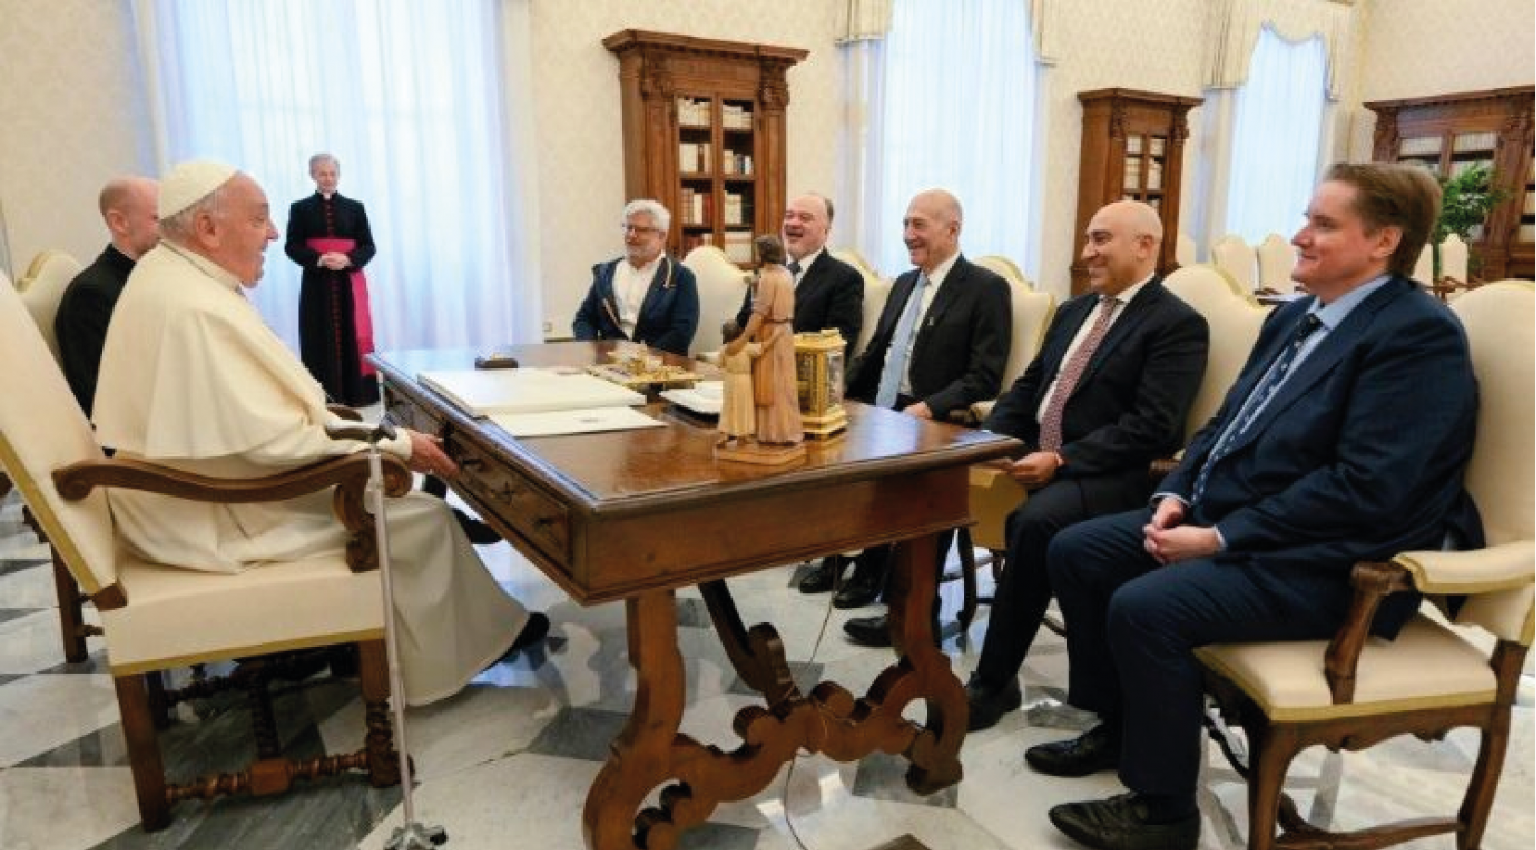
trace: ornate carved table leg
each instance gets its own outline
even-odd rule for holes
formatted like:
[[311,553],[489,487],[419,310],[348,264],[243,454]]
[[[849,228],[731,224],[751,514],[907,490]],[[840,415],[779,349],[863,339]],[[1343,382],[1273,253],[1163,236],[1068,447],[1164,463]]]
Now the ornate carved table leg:
[[637,689],[633,710],[622,732],[610,746],[611,755],[590,788],[583,812],[583,829],[587,846],[596,850],[616,850],[640,847],[634,838],[635,816],[649,791],[672,775],[672,748],[682,716],[685,696],[684,673],[678,645],[675,600],[672,590],[645,593],[625,601],[630,664],[637,670]]
[[911,681],[925,700],[927,711],[925,730],[914,737],[906,753],[912,764],[906,776],[909,787],[918,794],[931,794],[959,782],[963,774],[959,756],[968,720],[968,705],[961,684],[951,670],[949,659],[936,648],[932,626],[936,584],[936,536],[930,535],[897,544],[887,591],[892,642],[902,659],[898,667],[911,668]]

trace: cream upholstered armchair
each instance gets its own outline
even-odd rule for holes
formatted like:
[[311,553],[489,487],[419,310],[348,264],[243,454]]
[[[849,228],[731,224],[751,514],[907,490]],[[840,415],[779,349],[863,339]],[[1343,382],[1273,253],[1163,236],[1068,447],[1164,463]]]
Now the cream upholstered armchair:
[[699,298],[699,323],[689,351],[691,356],[697,357],[706,352],[716,352],[722,347],[721,325],[735,318],[746,296],[746,273],[726,256],[721,248],[711,245],[702,245],[689,252],[683,262],[696,276]]
[[[1209,333],[1209,345],[1206,369],[1186,420],[1185,442],[1213,416],[1244,365],[1269,310],[1259,305],[1251,291],[1242,289],[1221,270],[1213,266],[1201,264],[1178,269],[1164,280],[1168,290],[1182,299],[1206,319]],[[1171,468],[1171,462],[1160,470],[1165,473]]]
[[1257,255],[1259,275],[1259,288],[1262,292],[1285,295],[1293,292],[1295,288],[1291,275],[1294,269],[1296,260],[1295,250],[1283,236],[1272,233],[1267,235],[1256,251]]
[[[1386,563],[1360,563],[1354,569],[1355,601],[1349,619],[1331,640],[1210,645],[1196,651],[1227,722],[1241,725],[1250,739],[1251,764],[1237,767],[1248,781],[1249,850],[1277,847],[1379,847],[1440,833],[1454,833],[1458,849],[1480,847],[1508,743],[1512,705],[1533,633],[1533,568],[1536,564],[1536,496],[1533,400],[1536,298],[1529,282],[1502,282],[1470,292],[1452,305],[1468,332],[1479,390],[1480,406],[1474,453],[1465,481],[1482,515],[1487,546],[1481,550],[1405,552]],[[1305,822],[1281,787],[1293,756],[1308,745],[1357,750],[1398,734],[1438,739],[1455,727],[1474,727],[1481,733],[1481,748],[1464,798],[1455,817],[1422,818],[1340,835]],[[1382,596],[1409,587],[1427,594],[1426,606],[1393,642],[1369,636],[1369,623]],[[1469,635],[1477,631],[1494,640],[1491,653]],[[1466,600],[1457,607],[1446,603],[1450,595]]]
[[56,362],[60,354],[54,328],[55,320],[62,297],[69,284],[82,269],[82,265],[66,252],[50,249],[41,252],[34,258],[25,275],[17,281],[16,290],[22,294],[22,299],[40,330],[48,348]]
[[[848,263],[858,270],[864,281],[860,335],[852,349],[853,357],[861,356],[873,335],[893,285],[891,280],[881,277],[859,252],[849,247],[832,251],[833,256]],[[851,371],[852,362],[845,364],[845,369]]]
[[[0,460],[63,561],[100,613],[143,827],[151,832],[168,824],[171,807],[180,800],[229,793],[271,794],[287,790],[293,780],[363,769],[375,787],[398,783],[399,773],[390,733],[382,593],[374,556],[372,521],[360,502],[368,474],[366,457],[355,454],[264,479],[232,481],[205,478],[131,460],[106,459],[18,293],[0,288],[0,360],[14,367],[0,371],[0,397],[26,400],[26,404],[0,404]],[[334,487],[338,514],[351,533],[347,554],[265,565],[231,576],[147,563],[131,554],[116,536],[103,487],[125,487],[190,499],[226,503],[282,500]],[[167,783],[157,736],[170,702],[209,690],[198,682],[184,694],[163,689],[159,671],[198,663],[242,658],[236,679],[252,696],[258,760],[243,772],[214,776],[184,785]],[[257,657],[317,647],[356,644],[366,723],[362,747],[354,753],[301,761],[282,758],[264,683],[279,662]],[[386,460],[386,492],[397,496],[409,488],[410,475],[401,462]]]
[[1175,261],[1181,267],[1197,264],[1197,245],[1193,238],[1180,230],[1176,237]]
[[1257,256],[1255,250],[1239,236],[1229,234],[1216,242],[1211,249],[1212,263],[1232,277],[1239,285],[1249,292],[1256,289],[1257,278],[1256,273]]

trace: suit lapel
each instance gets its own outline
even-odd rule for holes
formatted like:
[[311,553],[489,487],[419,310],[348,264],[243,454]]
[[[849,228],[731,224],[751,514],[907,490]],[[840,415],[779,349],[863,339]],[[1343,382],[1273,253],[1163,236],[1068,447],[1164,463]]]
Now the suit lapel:
[[1087,366],[1078,386],[1090,381],[1095,373],[1107,360],[1109,355],[1120,342],[1135,332],[1144,315],[1152,311],[1166,292],[1160,284],[1161,278],[1154,276],[1139,292],[1125,308],[1123,314],[1116,319]]
[[671,269],[669,256],[663,254],[654,275],[648,286],[640,308],[636,323],[636,333],[638,337],[640,328],[645,325],[651,313],[659,308],[659,302],[663,298],[670,282]]

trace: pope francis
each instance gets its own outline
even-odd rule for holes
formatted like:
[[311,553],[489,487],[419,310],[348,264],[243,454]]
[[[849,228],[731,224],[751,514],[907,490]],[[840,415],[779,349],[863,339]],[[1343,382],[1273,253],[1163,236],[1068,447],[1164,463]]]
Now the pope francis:
[[[146,459],[204,475],[237,478],[272,474],[330,456],[364,450],[362,443],[330,440],[323,427],[337,418],[327,411],[323,389],[265,323],[243,292],[261,279],[266,246],[277,237],[263,189],[249,176],[221,162],[195,161],[176,166],[162,182],[160,208],[161,244],[141,257],[123,292],[106,337],[93,416],[100,441],[125,457]],[[420,705],[450,696],[507,651],[542,636],[548,621],[507,596],[484,568],[443,501],[415,492],[389,505],[396,613],[407,704]],[[220,505],[190,502],[153,494],[113,491],[108,498],[120,533],[140,555],[161,563],[229,573],[345,549],[345,531],[332,512],[329,492],[280,503]],[[452,477],[458,470],[433,437],[402,429],[383,449],[404,459],[414,471]]]

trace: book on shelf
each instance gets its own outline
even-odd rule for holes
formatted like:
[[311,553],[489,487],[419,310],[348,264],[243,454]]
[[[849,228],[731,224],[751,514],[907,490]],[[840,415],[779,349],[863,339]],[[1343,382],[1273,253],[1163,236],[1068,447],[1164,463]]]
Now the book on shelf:
[[645,395],[586,373],[555,369],[519,368],[521,369],[436,371],[422,372],[417,376],[420,381],[472,416],[483,417],[498,414],[575,410],[602,407],[620,407],[645,404]]
[[722,105],[721,118],[723,128],[730,130],[752,130],[752,110],[746,106],[739,104],[726,103]]
[[709,100],[703,100],[679,97],[676,101],[679,126],[686,128],[708,128],[710,124],[710,104]]

